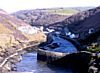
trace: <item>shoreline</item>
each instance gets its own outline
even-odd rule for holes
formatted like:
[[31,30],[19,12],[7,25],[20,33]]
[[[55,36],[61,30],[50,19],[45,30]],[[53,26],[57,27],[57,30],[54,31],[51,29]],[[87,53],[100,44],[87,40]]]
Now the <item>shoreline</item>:
[[[2,53],[0,53],[0,73],[16,73],[16,68],[15,65],[17,63],[21,61],[22,57],[23,54],[28,53],[28,52],[37,51],[38,47],[37,46],[39,43],[38,42],[30,42],[30,43],[25,43],[23,44],[22,43],[16,46],[14,46],[10,48],[7,48],[5,52]],[[86,51],[82,51],[82,52],[86,52]],[[17,73],[21,73],[21,72],[17,72]],[[90,52],[87,52],[87,53],[90,53]],[[15,47],[17,47],[16,49]],[[24,45],[24,46],[23,46]],[[20,49],[19,48],[20,48]],[[1,61],[2,60],[2,61]],[[23,73],[23,72],[22,73]],[[26,73],[27,73],[27,72]]]
[[[0,73],[9,73],[10,72],[11,73],[16,73],[16,69],[15,64],[19,62],[20,60],[21,62],[22,57],[21,59],[22,56],[21,55],[34,50],[35,51],[36,49],[37,48],[34,49],[34,47],[35,47],[40,43],[36,42],[31,42],[29,43],[19,44],[19,45],[11,47],[7,49],[6,50],[5,52],[1,52],[0,55],[0,59],[1,57],[0,62]],[[19,47],[21,49],[18,49]],[[16,48],[17,46],[18,48]],[[13,72],[13,71],[14,71],[15,72]]]

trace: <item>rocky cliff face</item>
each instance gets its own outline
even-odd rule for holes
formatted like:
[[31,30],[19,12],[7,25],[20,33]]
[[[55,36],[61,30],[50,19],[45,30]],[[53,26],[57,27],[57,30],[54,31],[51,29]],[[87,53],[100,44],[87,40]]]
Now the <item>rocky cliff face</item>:
[[[91,9],[87,11],[84,11],[82,12],[72,16],[67,19],[66,18],[64,22],[62,23],[67,24],[69,25],[67,25],[69,29],[69,30],[73,32],[74,33],[78,33],[80,36],[80,38],[86,38],[87,36],[89,37],[87,38],[89,39],[85,39],[89,41],[87,42],[92,42],[90,41],[95,42],[97,41],[100,45],[100,7],[96,7],[98,8]],[[90,33],[93,33],[93,35],[89,36],[88,35],[92,34]]]
[[[66,26],[69,30],[70,31],[73,33],[78,34],[81,36],[78,38],[86,38],[88,34],[89,36],[92,32],[94,35],[97,34],[95,35],[99,34],[100,30],[100,7],[97,7],[86,11],[81,12],[71,16],[60,22],[55,23],[48,26],[50,28],[55,28],[53,29],[57,28],[56,29],[60,27],[61,31],[63,27],[64,29]],[[100,36],[99,38],[100,35],[96,36],[99,37],[94,40],[97,40],[99,43],[99,40]],[[93,41],[93,38],[92,39]]]
[[49,26],[53,27],[51,26],[57,26],[58,25],[64,27],[62,26],[67,26],[71,32],[78,33],[84,32],[82,33],[86,32],[90,31],[88,30],[92,28],[96,30],[100,28],[99,25],[100,21],[99,23],[100,19],[99,21],[100,9],[100,7],[98,7],[93,9],[92,9],[78,13],[67,18],[61,22],[59,22],[55,23]]
[[[96,7],[98,8],[91,9],[87,11],[84,11],[75,15],[72,16],[67,19],[64,20],[64,23],[67,24],[68,24],[69,29],[74,32],[75,30],[76,33],[80,33],[86,31],[88,32],[89,29],[94,28],[96,31],[99,27],[100,29],[99,25],[100,21],[99,19],[100,13],[100,7]],[[73,28],[74,28],[74,29],[73,30]]]

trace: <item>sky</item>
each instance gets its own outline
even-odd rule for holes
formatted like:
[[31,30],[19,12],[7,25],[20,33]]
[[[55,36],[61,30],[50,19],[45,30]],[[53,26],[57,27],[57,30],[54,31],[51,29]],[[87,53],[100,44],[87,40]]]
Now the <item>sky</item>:
[[0,8],[3,9],[9,13],[15,12],[20,10],[31,9],[35,9],[40,8],[38,9],[42,8],[46,8],[61,7],[78,7],[82,6],[80,7],[89,6],[96,6],[96,7],[100,5],[100,0],[0,0]]

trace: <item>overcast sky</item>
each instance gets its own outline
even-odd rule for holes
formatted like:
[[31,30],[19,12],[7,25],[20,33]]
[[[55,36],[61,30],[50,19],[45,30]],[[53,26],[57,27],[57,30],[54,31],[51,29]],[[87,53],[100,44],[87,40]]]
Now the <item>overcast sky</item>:
[[100,4],[100,0],[0,0],[0,8],[3,9],[8,12],[14,12],[19,10],[28,9],[45,8],[49,8],[58,7],[72,7],[87,6],[99,6]]

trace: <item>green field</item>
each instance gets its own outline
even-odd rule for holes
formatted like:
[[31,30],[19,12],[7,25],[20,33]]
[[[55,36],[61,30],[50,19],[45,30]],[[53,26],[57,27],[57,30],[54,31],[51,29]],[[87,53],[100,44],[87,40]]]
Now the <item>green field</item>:
[[65,15],[71,15],[75,14],[79,12],[78,10],[73,9],[69,8],[71,9],[65,8],[66,9],[61,8],[63,9],[52,9],[48,10],[48,12],[56,14]]

